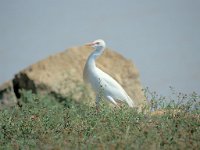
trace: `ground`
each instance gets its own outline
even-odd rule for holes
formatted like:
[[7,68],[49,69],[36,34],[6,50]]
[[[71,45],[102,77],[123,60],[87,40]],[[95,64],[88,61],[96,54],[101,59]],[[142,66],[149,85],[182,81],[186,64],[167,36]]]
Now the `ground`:
[[63,98],[54,98],[48,95],[36,95],[29,91],[22,91],[22,96],[20,100],[20,104],[15,106],[2,108],[0,115],[0,149],[83,149],[164,149],[200,149],[200,118],[199,116],[200,112],[196,105],[194,108],[189,107],[189,103],[176,108],[172,105],[163,106],[160,110],[165,110],[164,113],[158,114],[139,112],[133,109],[128,108],[128,106],[124,106],[120,109],[110,108],[107,104],[101,103],[101,109],[99,113],[97,113],[95,107],[86,105],[88,103],[80,102],[75,102],[71,97]]

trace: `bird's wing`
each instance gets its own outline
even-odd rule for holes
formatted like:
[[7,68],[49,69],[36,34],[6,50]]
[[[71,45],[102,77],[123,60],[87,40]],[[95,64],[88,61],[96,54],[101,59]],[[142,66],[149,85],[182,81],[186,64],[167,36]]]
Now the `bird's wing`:
[[97,68],[98,73],[100,76],[100,77],[102,84],[106,84],[104,85],[108,87],[108,89],[112,90],[112,93],[115,95],[112,95],[114,99],[116,99],[120,100],[125,101],[127,102],[129,106],[133,107],[133,105],[134,105],[132,100],[125,91],[119,83],[106,73],[101,70]]

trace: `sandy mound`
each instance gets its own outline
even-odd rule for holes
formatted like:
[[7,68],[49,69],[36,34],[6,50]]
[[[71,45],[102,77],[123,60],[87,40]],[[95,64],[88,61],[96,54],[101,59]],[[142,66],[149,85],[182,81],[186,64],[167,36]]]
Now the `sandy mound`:
[[[13,80],[12,79],[13,91],[18,99],[20,95],[19,89],[26,89],[31,90],[35,93],[45,93],[62,96],[64,97],[68,96],[72,96],[76,100],[82,100],[89,99],[93,104],[95,101],[94,92],[83,82],[82,75],[84,66],[87,58],[92,50],[87,47],[83,47],[79,47],[71,48],[65,51],[49,57],[34,64],[16,74]],[[104,53],[97,61],[97,66],[110,75],[119,82],[129,95],[135,102],[138,105],[146,103],[145,99],[144,94],[141,90],[142,88],[139,79],[139,73],[134,64],[119,54],[113,51],[106,49]],[[5,85],[4,88],[0,88],[5,90]]]

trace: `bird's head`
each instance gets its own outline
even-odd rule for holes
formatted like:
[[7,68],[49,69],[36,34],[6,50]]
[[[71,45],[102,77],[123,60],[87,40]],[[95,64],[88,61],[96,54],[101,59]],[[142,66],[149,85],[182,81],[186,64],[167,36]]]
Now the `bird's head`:
[[97,40],[96,40],[90,43],[89,43],[85,45],[90,46],[96,49],[104,49],[106,46],[105,42],[103,41],[105,40],[99,39]]

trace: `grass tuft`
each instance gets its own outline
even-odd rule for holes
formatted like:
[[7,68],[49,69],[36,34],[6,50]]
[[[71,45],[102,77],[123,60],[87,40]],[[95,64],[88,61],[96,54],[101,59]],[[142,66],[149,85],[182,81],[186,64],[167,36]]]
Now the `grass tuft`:
[[[78,103],[74,101],[71,97],[67,98],[61,100],[52,96],[45,96],[33,94],[31,91],[22,91],[22,96],[20,100],[20,106],[7,107],[0,111],[0,149],[74,149],[158,149],[200,149],[200,123],[199,96],[195,93],[188,95],[179,94],[175,96],[178,100],[176,104],[174,98],[167,104],[162,101],[166,98],[160,98],[154,93],[150,93],[149,100],[150,98],[151,110],[155,111],[162,109],[167,111],[161,115],[149,115],[152,113],[140,113],[133,109],[129,109],[127,106],[123,106],[121,109],[111,108],[107,105],[101,102],[101,111],[97,114],[95,107],[92,107],[82,102]],[[182,99],[188,99],[187,103]],[[193,102],[197,102],[195,106]]]

